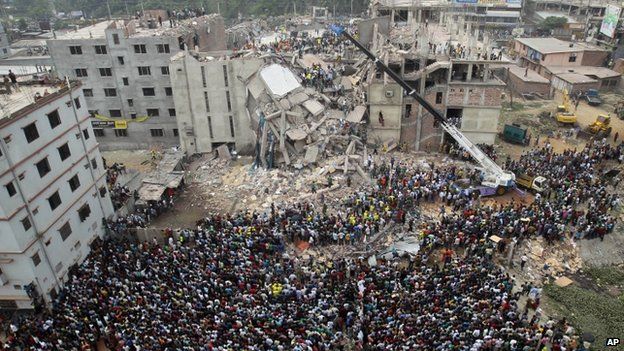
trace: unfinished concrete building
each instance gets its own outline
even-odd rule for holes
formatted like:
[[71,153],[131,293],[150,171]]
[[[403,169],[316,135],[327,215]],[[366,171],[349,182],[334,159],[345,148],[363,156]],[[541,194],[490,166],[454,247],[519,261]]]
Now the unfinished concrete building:
[[[391,28],[387,36],[377,28],[377,23],[373,23],[374,28],[370,46],[385,63],[412,86],[445,117],[453,122],[472,142],[493,144],[496,136],[502,101],[501,97],[507,85],[492,73],[509,64],[493,46],[486,32],[484,41],[477,40],[479,29],[468,23],[443,23],[446,25],[415,23],[404,28]],[[452,142],[431,115],[412,98],[404,94],[399,86],[379,71],[373,71],[368,76],[368,101],[370,112],[370,135],[374,140],[383,141],[390,139],[403,143],[411,149],[426,151],[438,150],[439,146],[447,141]]]
[[481,30],[488,29],[512,29],[521,21],[522,0],[495,0],[491,1],[467,0],[426,0],[422,1],[406,0],[373,0],[371,6],[372,17],[381,16],[389,16],[392,27],[406,25],[410,26],[417,23],[448,23],[470,22],[474,27]]

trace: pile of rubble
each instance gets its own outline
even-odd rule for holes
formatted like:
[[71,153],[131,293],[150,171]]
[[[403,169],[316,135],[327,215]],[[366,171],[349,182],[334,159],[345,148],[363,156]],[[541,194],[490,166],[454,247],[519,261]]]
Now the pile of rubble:
[[[338,168],[344,172],[355,171],[366,178],[361,166],[366,162],[368,154],[366,143],[366,129],[363,123],[366,113],[363,84],[360,84],[360,75],[368,73],[368,67],[362,60],[356,68],[349,67],[355,73],[349,76],[341,75],[334,77],[332,84],[326,85],[321,89],[317,87],[304,87],[300,82],[304,79],[285,66],[275,63],[264,66],[250,78],[247,85],[251,96],[247,107],[258,131],[257,135],[259,148],[258,160],[263,167],[268,168],[284,165],[299,169],[309,166],[317,166],[322,159],[338,156],[342,157]],[[328,69],[328,65],[317,57],[312,55],[292,58],[293,67],[297,67],[301,71],[314,67]]]

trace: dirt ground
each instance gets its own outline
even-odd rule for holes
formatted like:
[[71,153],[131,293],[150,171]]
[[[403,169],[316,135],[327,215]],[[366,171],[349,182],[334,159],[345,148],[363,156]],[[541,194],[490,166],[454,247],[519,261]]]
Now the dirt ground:
[[101,154],[106,159],[107,165],[111,166],[114,162],[125,164],[127,169],[132,170],[136,170],[142,173],[146,173],[153,170],[156,164],[151,161],[151,154],[150,150],[119,150],[115,151],[102,151]]
[[[531,146],[521,146],[512,144],[499,140],[497,144],[501,153],[514,157],[518,157],[525,151],[533,147],[535,140],[539,136],[539,145],[544,145],[547,138],[557,153],[566,149],[583,148],[587,140],[581,138],[575,139],[566,137],[565,133],[570,131],[571,127],[560,126],[552,119],[539,118],[540,113],[544,111],[554,113],[558,105],[562,104],[563,98],[559,91],[552,100],[536,100],[530,101],[515,97],[513,107],[509,107],[509,101],[505,102],[499,123],[499,128],[501,132],[505,124],[516,123],[529,127],[532,137]],[[590,106],[582,99],[576,110],[578,126],[583,130],[594,121],[599,114],[611,114],[611,125],[613,129],[609,140],[612,144],[614,136],[618,132],[618,142],[624,140],[624,121],[617,118],[613,113],[615,102],[624,99],[624,95],[616,93],[602,93],[603,104],[599,106]]]

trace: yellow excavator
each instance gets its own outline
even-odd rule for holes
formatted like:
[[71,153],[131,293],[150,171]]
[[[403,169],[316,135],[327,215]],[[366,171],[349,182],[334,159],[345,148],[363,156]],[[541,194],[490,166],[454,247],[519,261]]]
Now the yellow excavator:
[[562,105],[557,106],[557,111],[555,114],[555,119],[558,123],[567,125],[571,124],[573,125],[577,123],[577,117],[571,106],[569,93],[568,93],[567,89],[564,89],[563,94],[563,101]]
[[611,118],[610,115],[600,114],[592,124],[587,127],[587,132],[602,137],[606,137],[611,133],[612,129],[610,125]]

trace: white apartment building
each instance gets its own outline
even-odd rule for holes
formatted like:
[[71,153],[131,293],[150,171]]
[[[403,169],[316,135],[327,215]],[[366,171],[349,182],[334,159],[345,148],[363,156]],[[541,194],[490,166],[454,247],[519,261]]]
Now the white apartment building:
[[[40,299],[48,304],[62,288],[71,267],[80,264],[88,255],[92,241],[104,234],[103,218],[111,216],[114,212],[106,184],[106,174],[96,139],[90,124],[90,118],[82,91],[79,83],[72,83],[71,90],[67,86],[60,88],[23,86],[20,91],[0,98],[2,113],[0,120],[0,309],[20,309],[33,308],[33,302]],[[42,97],[34,97],[37,92]]]
[[48,48],[59,76],[81,81],[83,85],[82,89],[91,113],[94,131],[103,150],[120,149],[147,149],[177,145],[179,141],[172,87],[170,81],[169,63],[171,56],[187,48],[200,48],[206,50],[225,50],[225,32],[222,18],[216,14],[195,18],[170,28],[170,21],[164,21],[161,26],[153,21],[135,20],[116,20],[106,21],[59,35],[54,39],[48,40]]

